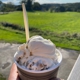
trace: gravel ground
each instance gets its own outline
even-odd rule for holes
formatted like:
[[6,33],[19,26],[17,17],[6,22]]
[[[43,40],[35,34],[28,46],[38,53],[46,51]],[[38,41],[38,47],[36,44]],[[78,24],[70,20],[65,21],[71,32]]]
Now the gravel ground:
[[[4,43],[0,43],[0,73],[4,75],[2,76],[6,76],[4,77],[8,78],[9,73],[11,66],[13,62],[13,58],[14,54],[15,53],[17,49],[20,44],[16,44]],[[80,51],[70,50],[68,49],[56,48],[61,51],[63,58],[63,59],[58,72],[58,77],[60,78],[64,78],[62,79],[67,80],[67,78],[75,62],[77,58],[79,53],[80,53]]]

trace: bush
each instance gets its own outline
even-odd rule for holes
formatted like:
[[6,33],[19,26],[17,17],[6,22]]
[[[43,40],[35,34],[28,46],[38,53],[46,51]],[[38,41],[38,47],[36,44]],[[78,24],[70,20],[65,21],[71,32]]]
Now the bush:
[[24,31],[24,28],[18,25],[5,22],[1,22],[0,24],[4,26],[5,27],[9,27],[13,29],[17,29],[23,31]]
[[74,38],[77,38],[77,36],[78,38],[77,33],[75,33],[71,36]]

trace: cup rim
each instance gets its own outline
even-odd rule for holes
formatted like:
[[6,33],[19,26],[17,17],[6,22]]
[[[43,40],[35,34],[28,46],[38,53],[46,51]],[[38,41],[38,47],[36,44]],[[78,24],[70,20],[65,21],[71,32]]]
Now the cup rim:
[[54,66],[53,66],[47,70],[39,71],[29,70],[25,68],[23,68],[16,62],[15,57],[17,55],[17,51],[14,55],[14,62],[17,66],[18,67],[23,70],[27,72],[34,73],[44,73],[49,72],[53,70],[54,70],[59,67],[62,60],[62,56],[61,52],[57,49],[56,50],[60,55],[60,59],[58,64]]

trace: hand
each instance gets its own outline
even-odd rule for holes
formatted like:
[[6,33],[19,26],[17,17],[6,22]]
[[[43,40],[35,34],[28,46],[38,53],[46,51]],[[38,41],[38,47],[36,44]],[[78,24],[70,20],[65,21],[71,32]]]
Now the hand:
[[19,76],[18,75],[17,68],[15,63],[14,62],[11,68],[8,80],[20,80]]
[[[16,64],[14,63],[11,68],[10,74],[8,80],[21,80],[19,77],[17,70]],[[49,80],[61,80],[63,79],[55,78],[53,78],[51,79]]]

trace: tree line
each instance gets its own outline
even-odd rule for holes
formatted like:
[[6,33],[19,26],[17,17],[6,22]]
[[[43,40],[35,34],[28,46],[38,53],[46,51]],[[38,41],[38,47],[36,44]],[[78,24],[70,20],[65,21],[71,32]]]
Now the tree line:
[[4,12],[17,11],[22,11],[22,6],[21,5],[24,1],[27,11],[44,11],[57,12],[64,12],[69,11],[73,12],[71,11],[80,12],[80,3],[73,3],[59,4],[41,4],[37,2],[34,2],[34,0],[20,0],[20,5],[15,5],[11,2],[6,3],[6,4],[1,1],[0,2],[0,12]]
[[25,3],[25,4],[27,11],[41,11],[41,7],[42,8],[40,4],[38,2],[34,2],[34,0],[20,0],[20,4],[19,5],[16,5],[11,2],[6,3],[6,4],[1,1],[0,2],[0,12],[4,12],[15,11],[22,11],[22,5],[21,4],[24,3]]

